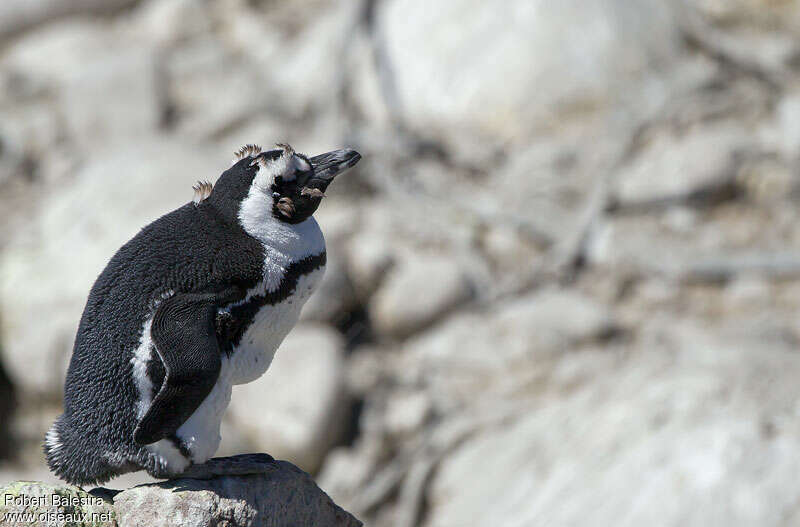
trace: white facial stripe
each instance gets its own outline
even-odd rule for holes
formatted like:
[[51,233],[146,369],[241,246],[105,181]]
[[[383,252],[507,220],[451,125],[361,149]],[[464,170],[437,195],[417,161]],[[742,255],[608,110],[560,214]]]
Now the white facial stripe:
[[265,192],[270,192],[270,188],[274,182],[276,176],[282,176],[285,180],[290,181],[294,178],[294,168],[293,155],[285,153],[275,160],[267,160],[263,158],[258,159],[259,170],[253,181],[253,186],[257,186]]

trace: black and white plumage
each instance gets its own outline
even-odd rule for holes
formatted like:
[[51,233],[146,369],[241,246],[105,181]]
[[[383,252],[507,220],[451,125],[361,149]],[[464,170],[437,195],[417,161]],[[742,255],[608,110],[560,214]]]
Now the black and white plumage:
[[213,186],[204,182],[195,187],[195,199],[146,226],[114,255],[92,288],[78,330],[65,384],[64,413],[58,417],[45,438],[44,450],[51,471],[72,484],[100,483],[122,473],[144,469],[154,477],[174,477],[210,460],[220,444],[220,422],[231,397],[232,385],[254,381],[266,371],[278,346],[297,321],[301,308],[321,280],[326,258],[324,237],[312,215],[334,176],[356,164],[361,156],[353,150],[339,150],[311,158],[296,153],[286,144],[265,152],[250,144],[239,151],[232,167],[223,173]]

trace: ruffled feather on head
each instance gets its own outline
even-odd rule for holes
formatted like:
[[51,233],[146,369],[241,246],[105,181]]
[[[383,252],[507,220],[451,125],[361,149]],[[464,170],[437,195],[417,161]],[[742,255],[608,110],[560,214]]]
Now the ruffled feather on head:
[[295,152],[292,147],[288,144],[284,143],[276,143],[276,147],[283,150],[285,156],[291,156],[295,154]]
[[257,155],[262,151],[260,146],[253,144],[246,144],[237,151],[235,153],[234,164],[238,161],[247,157],[251,157]]
[[206,181],[198,181],[192,188],[194,192],[193,201],[196,205],[209,197],[211,193],[213,186],[210,182]]

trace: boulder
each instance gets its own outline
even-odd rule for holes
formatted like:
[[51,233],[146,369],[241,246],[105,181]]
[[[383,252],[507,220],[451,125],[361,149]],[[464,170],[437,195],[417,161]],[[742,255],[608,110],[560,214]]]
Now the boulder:
[[548,288],[548,289],[518,298],[489,312],[470,312],[457,314],[441,325],[414,338],[407,346],[413,357],[432,373],[441,371],[446,377],[449,372],[484,374],[502,371],[529,361],[533,363],[562,354],[576,345],[589,342],[614,328],[614,320],[606,307],[589,297],[566,289]]
[[679,35],[671,4],[654,0],[633,3],[622,0],[572,0],[559,2],[519,0],[504,3],[501,10],[494,4],[477,0],[459,0],[433,3],[422,0],[394,0],[380,4],[376,22],[385,41],[388,73],[386,79],[393,81],[405,118],[415,127],[448,139],[458,134],[486,134],[506,140],[523,140],[534,129],[551,124],[558,127],[557,119],[591,113],[621,97],[629,108],[629,97],[641,97],[644,93],[635,89],[638,81],[659,67],[667,67],[681,49]]
[[431,254],[407,254],[405,258],[399,261],[391,270],[370,304],[370,317],[378,333],[394,337],[402,338],[429,326],[470,298],[472,289],[459,264],[451,259]]
[[135,487],[115,495],[114,501],[119,527],[152,527],[169,526],[194,527],[224,525],[235,527],[264,526],[311,526],[354,527],[363,525],[354,516],[339,507],[317,486],[309,475],[288,462],[278,461],[274,472],[264,475],[216,478],[208,481],[184,479]]
[[112,142],[128,140],[155,133],[160,123],[162,102],[158,79],[157,54],[154,46],[136,40],[132,34],[79,19],[60,22],[31,32],[14,43],[3,57],[2,68],[12,73],[23,82],[36,87],[45,95],[52,97],[57,105],[52,111],[63,120],[66,137],[59,137],[57,141],[72,140],[83,150],[92,150]]
[[[513,418],[500,425],[483,428],[446,457],[434,475],[427,495],[428,513],[424,525],[534,525],[546,520],[551,525],[793,525],[799,520],[796,505],[800,491],[787,483],[800,468],[800,461],[787,453],[800,448],[800,429],[796,417],[796,380],[800,367],[795,348],[779,335],[757,334],[738,323],[726,328],[664,315],[649,315],[638,339],[623,347],[591,348],[564,358],[528,396]],[[480,478],[472,478],[476,465],[489,467]]]
[[51,21],[61,17],[85,15],[93,15],[114,13],[134,4],[139,0],[8,0],[0,3],[0,41],[23,31]]
[[281,526],[309,526],[354,527],[363,525],[360,521],[338,506],[317,486],[309,475],[286,461],[276,461],[274,470],[262,475],[216,478],[209,480],[179,479],[142,485],[121,491],[100,488],[87,492],[77,487],[20,481],[8,484],[0,490],[3,495],[0,510],[1,523],[5,525],[10,513],[28,513],[34,516],[12,522],[8,525],[55,526],[68,525],[102,527],[157,527],[161,526],[202,527],[225,525],[230,527]]
[[67,525],[79,527],[117,527],[116,516],[112,504],[99,496],[91,494],[78,487],[67,485],[55,485],[32,481],[16,481],[0,487],[0,524],[12,526],[21,525],[43,527],[54,527]]
[[686,200],[705,192],[713,192],[715,188],[730,182],[734,174],[733,166],[735,153],[753,141],[750,135],[737,125],[720,125],[691,131],[683,135],[670,133],[655,137],[639,155],[618,174],[617,197],[622,204],[641,204],[655,202],[661,199]]

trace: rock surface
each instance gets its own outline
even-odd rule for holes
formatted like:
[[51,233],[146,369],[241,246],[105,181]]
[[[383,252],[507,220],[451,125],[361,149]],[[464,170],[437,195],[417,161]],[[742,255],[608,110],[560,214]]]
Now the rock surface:
[[226,524],[231,527],[280,526],[317,526],[356,527],[364,524],[336,505],[314,482],[310,476],[288,462],[278,460],[273,471],[264,475],[216,478],[211,480],[180,479],[134,487],[123,491],[113,491],[101,488],[86,492],[79,488],[65,485],[56,486],[35,482],[14,482],[0,489],[4,499],[0,506],[0,518],[10,518],[9,514],[30,513],[35,515],[36,521],[23,520],[18,522],[0,521],[4,525],[58,526],[66,524],[80,526],[155,527],[164,526],[207,527]]
[[380,289],[376,292],[371,311],[372,320],[379,332],[392,336],[404,337],[423,329],[435,322],[469,298],[471,293],[470,285],[457,263],[446,259],[422,255],[410,255],[392,268]]
[[387,56],[396,77],[397,92],[405,118],[421,129],[434,130],[446,138],[464,130],[508,140],[522,139],[539,125],[545,126],[574,109],[603,107],[619,95],[614,89],[630,90],[649,68],[668,65],[678,49],[678,40],[671,10],[666,3],[655,1],[639,2],[635,5],[617,0],[564,1],[553,4],[545,1],[516,1],[507,3],[501,11],[489,3],[472,0],[455,0],[432,5],[422,0],[393,0],[381,4],[379,23],[385,35]]
[[[800,495],[796,489],[783,489],[780,482],[800,468],[795,460],[773,461],[800,446],[797,420],[790,416],[796,404],[793,380],[800,365],[792,357],[794,349],[772,342],[767,352],[758,342],[737,339],[729,329],[710,332],[682,319],[656,320],[643,333],[649,348],[621,365],[611,350],[590,349],[553,370],[569,369],[554,376],[539,401],[521,410],[502,426],[487,427],[461,445],[441,465],[432,481],[427,526],[491,523],[497,517],[509,518],[505,525],[532,525],[544,517],[556,525],[582,524],[587,507],[593,511],[592,525],[610,524],[632,526],[653,522],[659,525],[745,525],[761,522],[771,525],[790,525],[798,519],[794,504]],[[466,489],[462,484],[478,463],[492,468]],[[617,490],[627,485],[637,488],[635,501]],[[584,374],[597,378],[588,384],[577,380]]]
[[0,505],[0,524],[12,526],[34,525],[38,527],[71,525],[80,526],[113,527],[118,525],[113,505],[99,496],[88,493],[80,488],[67,485],[53,485],[29,481],[17,481],[0,487],[1,500]]

